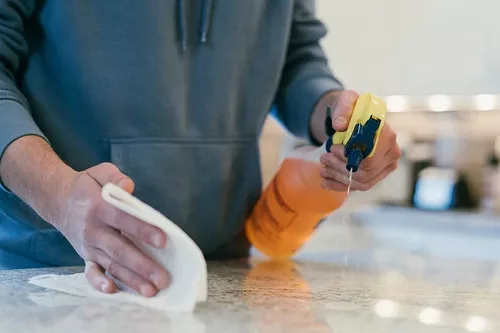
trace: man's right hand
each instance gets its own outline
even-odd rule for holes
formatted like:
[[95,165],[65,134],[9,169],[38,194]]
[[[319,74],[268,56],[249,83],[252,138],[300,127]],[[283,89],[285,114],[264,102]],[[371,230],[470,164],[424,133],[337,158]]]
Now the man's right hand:
[[107,162],[78,173],[62,162],[44,139],[36,136],[25,136],[16,140],[8,146],[0,161],[0,178],[10,190],[24,201],[44,219],[62,232],[78,253],[86,262],[86,278],[97,289],[110,294],[117,289],[113,281],[104,274],[105,270],[144,296],[152,296],[168,285],[169,277],[165,270],[137,248],[128,238],[124,237],[122,233],[129,235],[133,238],[148,243],[157,248],[165,247],[167,240],[166,235],[159,229],[118,210],[105,202],[101,197],[102,186],[109,182],[113,183],[132,193],[134,186],[132,180],[119,171],[117,167]]
[[154,296],[157,292],[167,286],[169,278],[168,273],[158,264],[139,250],[123,233],[157,248],[164,248],[167,240],[165,234],[159,229],[125,213],[106,203],[101,197],[102,186],[110,181],[132,194],[134,186],[132,180],[119,171],[117,167],[109,163],[104,163],[75,174],[61,189],[58,199],[58,211],[54,225],[62,232],[82,258],[86,260],[86,267],[85,272],[87,280],[97,289],[107,293],[112,293],[116,288],[112,280],[104,274],[105,270],[121,281],[141,294],[148,297]]

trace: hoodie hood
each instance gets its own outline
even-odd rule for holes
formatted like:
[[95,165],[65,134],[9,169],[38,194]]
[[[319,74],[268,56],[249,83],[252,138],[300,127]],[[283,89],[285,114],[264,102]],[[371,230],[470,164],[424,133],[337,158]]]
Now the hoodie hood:
[[[210,20],[213,0],[199,0],[201,5],[200,17],[199,26],[199,43],[206,43],[210,27]],[[186,18],[186,7],[185,0],[177,0],[177,13],[178,35],[182,50],[185,51],[187,47]]]

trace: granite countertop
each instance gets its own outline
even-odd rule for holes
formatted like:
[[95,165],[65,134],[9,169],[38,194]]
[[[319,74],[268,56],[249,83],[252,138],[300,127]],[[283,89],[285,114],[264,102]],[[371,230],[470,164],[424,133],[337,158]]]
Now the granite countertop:
[[209,262],[208,301],[199,305],[193,314],[167,314],[134,305],[112,303],[87,299],[46,290],[26,283],[30,276],[51,273],[69,274],[82,271],[81,267],[0,271],[0,333],[49,332],[79,333],[178,332],[273,332],[333,332],[337,333],[350,332],[500,332],[500,262],[463,257],[442,257],[423,252],[414,252],[381,244],[374,237],[372,232],[358,223],[343,224],[336,218],[323,225],[317,234],[293,262],[272,262],[256,256],[249,260]]

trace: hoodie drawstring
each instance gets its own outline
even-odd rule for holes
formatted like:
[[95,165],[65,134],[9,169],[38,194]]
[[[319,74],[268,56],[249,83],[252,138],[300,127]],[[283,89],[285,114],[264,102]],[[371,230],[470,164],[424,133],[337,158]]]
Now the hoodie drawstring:
[[[210,28],[210,23],[212,7],[212,0],[200,0],[201,4],[201,7],[199,39],[200,43],[206,43],[208,35]],[[177,19],[178,37],[181,43],[182,51],[185,51],[187,47],[186,19],[185,14],[186,16],[185,0],[177,0]]]
[[185,51],[187,46],[186,28],[185,15],[185,4],[184,0],[177,0],[177,15],[178,35],[181,45],[182,51]]
[[204,44],[207,40],[207,36],[210,28],[210,21],[212,6],[212,0],[201,0],[201,10],[200,31],[200,42]]

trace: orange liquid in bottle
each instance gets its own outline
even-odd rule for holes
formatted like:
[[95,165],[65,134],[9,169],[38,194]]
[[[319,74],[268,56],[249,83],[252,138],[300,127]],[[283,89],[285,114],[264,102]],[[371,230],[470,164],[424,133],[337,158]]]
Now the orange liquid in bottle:
[[321,188],[322,179],[320,172],[322,165],[316,162],[291,157],[284,160],[278,172],[262,194],[245,226],[247,236],[254,247],[269,257],[276,259],[286,259],[294,255],[307,241],[313,233],[317,225],[322,219],[341,206],[346,198],[346,193],[329,191]]

